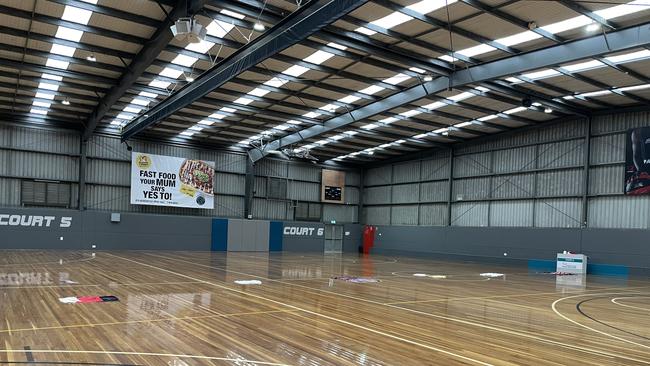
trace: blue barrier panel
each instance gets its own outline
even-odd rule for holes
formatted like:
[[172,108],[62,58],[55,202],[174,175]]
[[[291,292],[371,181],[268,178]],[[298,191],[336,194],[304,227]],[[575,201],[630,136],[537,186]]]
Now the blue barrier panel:
[[609,275],[624,276],[628,276],[629,272],[629,268],[626,266],[618,265],[598,264],[594,264],[590,263],[587,267],[587,273],[595,275]]
[[211,251],[227,251],[228,233],[228,219],[212,219],[212,234]]
[[528,265],[529,271],[538,272],[554,272],[556,269],[556,262],[552,260],[547,260],[529,259],[528,261]]
[[275,221],[271,221],[269,227],[269,251],[283,251],[283,222]]

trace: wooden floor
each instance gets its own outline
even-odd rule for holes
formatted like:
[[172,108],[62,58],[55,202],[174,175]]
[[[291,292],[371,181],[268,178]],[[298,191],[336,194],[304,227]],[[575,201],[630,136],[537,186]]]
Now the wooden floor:
[[[581,285],[580,278],[528,273],[525,268],[398,257],[342,255],[180,252],[98,252],[95,257],[85,252],[0,251],[0,364],[175,365],[611,365],[650,365],[650,279],[589,276]],[[57,300],[62,296],[116,295],[121,301],[112,303],[62,304]],[[338,275],[372,276],[382,282],[359,284],[329,279]],[[261,279],[262,285],[238,286],[234,280]],[[485,272],[505,273],[505,277],[489,279],[478,275]],[[446,275],[446,278],[416,277],[412,274]]]

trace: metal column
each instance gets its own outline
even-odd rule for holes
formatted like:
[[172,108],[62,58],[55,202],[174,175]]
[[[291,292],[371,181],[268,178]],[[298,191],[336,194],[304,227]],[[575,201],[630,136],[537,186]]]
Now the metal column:
[[453,153],[453,147],[449,147],[449,160],[448,164],[449,168],[448,191],[447,212],[447,226],[452,226],[452,208],[453,186],[453,162],[454,158]]
[[590,176],[589,172],[590,160],[591,133],[592,123],[592,118],[588,117],[586,121],[586,130],[584,152],[584,161],[583,184],[582,209],[581,223],[582,227],[588,227],[588,209],[589,187]]
[[79,175],[78,180],[79,184],[78,189],[78,209],[82,211],[85,210],[86,202],[86,179],[87,157],[87,141],[83,139],[83,135],[81,135],[80,153],[79,164]]

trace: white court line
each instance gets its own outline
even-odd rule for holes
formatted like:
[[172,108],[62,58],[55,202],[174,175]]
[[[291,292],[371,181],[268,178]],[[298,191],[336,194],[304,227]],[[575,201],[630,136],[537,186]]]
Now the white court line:
[[611,302],[617,305],[630,308],[646,311],[650,311],[650,308],[646,308],[634,306],[629,305],[617,302],[616,300],[630,299],[641,298],[649,298],[649,296],[640,296],[636,297],[619,297],[611,299]]
[[202,282],[209,285],[244,295],[256,298],[300,311],[319,317],[334,321],[343,324],[361,329],[400,341],[455,357],[459,358],[463,360],[486,366],[492,366],[494,365],[439,348],[397,336],[374,329],[316,312],[271,299],[258,295],[224,286],[214,283],[196,278],[163,268],[144,263],[108,253],[105,253],[109,255],[144,266],[152,268],[196,281]]
[[[151,254],[147,253],[146,255],[162,258],[169,260],[184,262],[203,267],[218,269],[226,272],[230,272],[265,279],[269,281],[288,285],[303,288],[310,292],[320,292],[335,296],[351,298],[355,300],[394,308],[430,317],[442,319],[463,324],[491,330],[508,334],[536,340],[543,343],[547,343],[587,353],[596,354],[613,358],[618,358],[650,365],[650,362],[612,353],[602,350],[568,344],[530,334],[515,331],[486,324],[440,315],[425,312],[399,306],[356,297],[350,295],[332,292],[320,289],[315,289],[310,287],[263,277],[226,269],[214,266],[210,266],[184,260],[173,257]],[[588,293],[587,295],[601,295],[597,293]],[[540,293],[540,295],[547,294],[557,294],[555,293]],[[642,288],[647,288],[647,286],[643,286]],[[603,290],[594,290],[598,292]]]
[[[650,349],[650,346],[639,343],[620,337],[604,332],[580,323],[567,317],[561,313],[556,308],[557,304],[565,300],[573,298],[586,296],[595,294],[580,294],[582,295],[577,295],[561,298],[555,301],[551,306],[552,310],[559,316],[568,321],[574,324],[597,333],[604,335],[608,337],[616,339],[620,341],[636,345],[637,346],[645,348]],[[598,295],[620,295],[623,293],[603,293]]]
[[241,358],[229,358],[208,356],[176,354],[141,352],[115,351],[78,350],[28,350],[22,349],[18,350],[0,349],[0,353],[10,354],[13,353],[23,353],[27,352],[32,353],[53,354],[57,353],[72,354],[90,354],[113,355],[142,356],[170,357],[181,358],[186,358],[206,360],[221,361],[249,363],[260,365],[279,366],[292,366],[288,364],[259,361],[248,360]]

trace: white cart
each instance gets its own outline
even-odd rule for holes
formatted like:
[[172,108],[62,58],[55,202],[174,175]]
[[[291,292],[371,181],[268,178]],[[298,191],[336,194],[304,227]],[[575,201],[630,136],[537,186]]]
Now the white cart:
[[579,274],[585,275],[587,272],[587,256],[580,254],[571,254],[557,253],[557,262],[556,271],[561,272]]

